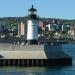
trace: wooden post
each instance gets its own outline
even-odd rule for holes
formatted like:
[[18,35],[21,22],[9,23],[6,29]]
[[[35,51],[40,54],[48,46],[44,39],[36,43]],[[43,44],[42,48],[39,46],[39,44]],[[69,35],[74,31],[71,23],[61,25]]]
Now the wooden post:
[[13,67],[15,64],[15,59],[13,59]]
[[27,66],[29,66],[29,59],[27,59]]
[[10,59],[8,59],[8,66],[10,66]]
[[24,66],[24,59],[22,59],[22,66]]
[[18,67],[20,64],[20,60],[18,58]]
[[32,66],[34,66],[34,60],[32,58]]
[[41,66],[43,66],[43,59],[41,59]]
[[38,59],[36,59],[36,66],[38,66]]
[[3,61],[3,66],[5,66],[5,58]]

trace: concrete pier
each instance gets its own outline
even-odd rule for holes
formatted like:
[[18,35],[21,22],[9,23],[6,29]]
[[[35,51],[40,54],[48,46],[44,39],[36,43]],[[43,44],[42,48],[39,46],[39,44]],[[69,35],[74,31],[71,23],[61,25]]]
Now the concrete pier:
[[[22,47],[18,46],[14,46],[16,45],[12,46],[10,45],[8,49],[7,47],[5,51],[5,48],[1,47],[0,48],[1,48],[0,51],[0,57],[1,55],[0,60],[0,66],[27,66],[25,67],[29,66],[27,67],[36,66],[40,66],[38,67],[45,66],[59,66],[68,65],[72,65],[72,58],[68,55],[62,51],[62,49],[61,45],[51,45],[53,46],[49,45],[45,45],[47,46],[41,45],[30,45],[20,46]],[[15,50],[12,49],[13,47],[14,49]]]

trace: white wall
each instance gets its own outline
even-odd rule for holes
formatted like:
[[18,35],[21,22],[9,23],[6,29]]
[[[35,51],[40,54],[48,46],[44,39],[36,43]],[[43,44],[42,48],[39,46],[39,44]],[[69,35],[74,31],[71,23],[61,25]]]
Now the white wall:
[[27,40],[34,40],[38,39],[38,21],[36,20],[28,20],[27,31]]

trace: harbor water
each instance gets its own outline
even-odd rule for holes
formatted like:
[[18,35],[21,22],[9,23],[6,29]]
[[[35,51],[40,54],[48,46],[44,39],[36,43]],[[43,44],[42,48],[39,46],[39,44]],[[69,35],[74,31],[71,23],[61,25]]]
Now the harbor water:
[[[0,75],[74,75],[75,73],[75,44],[63,44],[62,46],[62,50],[66,53],[70,55],[72,58],[72,66],[66,66],[52,67],[9,67],[11,66],[5,67],[0,67]],[[12,46],[12,48],[13,48],[13,47]]]

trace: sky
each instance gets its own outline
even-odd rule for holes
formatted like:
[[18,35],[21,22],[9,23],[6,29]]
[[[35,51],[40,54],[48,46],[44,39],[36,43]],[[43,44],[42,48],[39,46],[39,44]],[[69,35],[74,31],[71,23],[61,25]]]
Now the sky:
[[38,10],[37,13],[40,17],[53,18],[69,19],[75,19],[75,0],[0,0],[0,17],[20,17],[28,15],[28,10],[32,5],[32,3],[37,10]]

